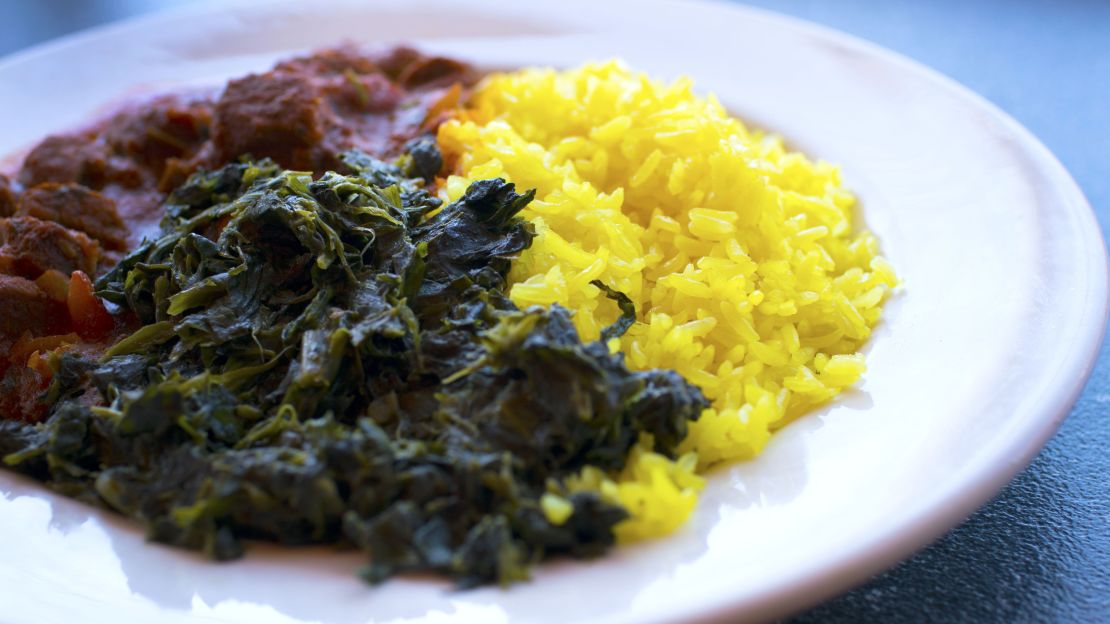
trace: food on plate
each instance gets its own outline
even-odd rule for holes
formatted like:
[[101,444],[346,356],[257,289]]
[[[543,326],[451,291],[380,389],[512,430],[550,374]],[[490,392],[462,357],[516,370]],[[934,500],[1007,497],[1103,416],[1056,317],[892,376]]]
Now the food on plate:
[[463,63],[399,48],[369,55],[348,46],[286,61],[268,72],[233,80],[217,93],[199,90],[132,103],[87,129],[48,138],[29,152],[20,171],[0,179],[0,340],[9,355],[0,362],[0,455],[6,465],[42,480],[56,490],[143,521],[152,539],[228,559],[241,555],[244,539],[357,547],[371,556],[363,576],[376,582],[407,571],[439,571],[464,586],[525,579],[531,564],[553,555],[596,557],[615,543],[665,534],[680,526],[694,509],[704,470],[719,462],[757,455],[772,431],[855,382],[864,369],[859,353],[896,278],[871,234],[852,225],[853,200],[834,167],[785,150],[781,140],[749,130],[685,81],[662,85],[613,61],[564,71],[529,69],[481,77]]

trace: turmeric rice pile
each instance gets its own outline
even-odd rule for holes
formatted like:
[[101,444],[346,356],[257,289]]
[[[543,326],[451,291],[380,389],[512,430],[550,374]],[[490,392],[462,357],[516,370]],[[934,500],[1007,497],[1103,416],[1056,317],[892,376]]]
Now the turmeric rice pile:
[[[591,489],[627,508],[632,517],[616,527],[622,541],[666,534],[682,524],[692,511],[703,481],[698,472],[720,462],[757,456],[774,430],[855,383],[866,369],[859,350],[879,320],[884,300],[898,281],[872,233],[853,229],[854,196],[842,186],[837,167],[787,150],[780,138],[751,130],[730,116],[715,98],[696,96],[688,79],[664,85],[613,61],[566,71],[530,69],[487,77],[462,113],[439,128],[439,145],[455,166],[442,191],[448,200],[458,199],[472,181],[500,176],[538,194],[522,215],[534,223],[539,236],[513,267],[511,297],[518,307],[559,304],[575,311],[574,321],[583,339],[594,339],[620,312],[591,281],[597,279],[632,298],[639,319],[623,338],[610,341],[610,349],[623,351],[631,368],[672,368],[701,388],[714,404],[691,427],[681,457],[672,460],[652,452],[646,442],[637,447],[621,475],[608,475],[590,467],[562,486],[570,490]],[[542,503],[549,517],[557,518],[566,507],[555,489]]]

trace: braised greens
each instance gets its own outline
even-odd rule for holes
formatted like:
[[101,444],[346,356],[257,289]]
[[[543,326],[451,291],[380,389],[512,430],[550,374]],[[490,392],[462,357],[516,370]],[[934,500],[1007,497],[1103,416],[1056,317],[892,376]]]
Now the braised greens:
[[[419,179],[440,168],[434,145],[414,144],[396,166],[353,152],[343,156],[349,175],[330,172],[317,179],[264,161],[239,163],[193,177],[169,197],[161,237],[140,246],[97,282],[98,294],[138,320],[140,327],[95,360],[71,352],[56,358],[49,419],[40,425],[0,422],[0,450],[6,462],[68,493],[145,521],[153,539],[229,559],[241,555],[243,538],[263,538],[288,544],[335,543],[357,546],[371,553],[365,576],[375,582],[402,571],[435,569],[466,585],[524,578],[528,565],[548,555],[594,556],[613,544],[613,526],[627,516],[625,510],[588,493],[567,494],[560,481],[588,464],[619,471],[635,441],[649,434],[657,451],[670,455],[707,402],[699,390],[671,371],[630,372],[603,342],[581,343],[565,308],[517,310],[504,295],[511,260],[533,240],[532,226],[515,216],[533,197],[498,179],[474,182],[460,201],[443,207]],[[564,496],[574,509],[566,521],[552,522],[538,503],[545,491]],[[623,318],[603,335],[607,339],[621,335],[636,317],[629,299],[599,284],[619,305]]]

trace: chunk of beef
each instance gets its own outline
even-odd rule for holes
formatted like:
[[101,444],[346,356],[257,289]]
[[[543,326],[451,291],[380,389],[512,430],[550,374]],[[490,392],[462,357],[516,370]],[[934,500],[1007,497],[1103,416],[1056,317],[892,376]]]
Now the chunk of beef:
[[388,76],[392,79],[397,80],[401,74],[412,64],[424,58],[424,55],[418,51],[408,46],[397,46],[379,53],[374,58],[375,64]]
[[79,230],[93,237],[108,249],[119,250],[126,248],[128,231],[117,211],[115,202],[109,197],[80,185],[69,184],[46,183],[26,190],[20,198],[16,212],[17,216],[30,216],[59,223],[68,228]]
[[14,214],[17,200],[15,192],[12,188],[11,180],[4,175],[0,175],[0,217],[6,217]]
[[168,159],[186,159],[192,156],[207,139],[212,115],[212,104],[201,99],[172,96],[162,96],[114,116],[106,124],[103,137],[114,153],[132,160],[144,167],[152,174],[151,181],[157,181],[162,175]]
[[[379,73],[381,69],[375,59],[353,45],[341,45],[333,48],[318,51],[308,56],[297,57],[279,62],[274,66],[273,71],[278,72],[285,72],[319,76],[331,74],[343,74],[349,71],[358,74],[368,74]],[[419,55],[416,51],[408,49],[411,53]]]
[[17,276],[0,274],[0,335],[15,336],[27,331],[35,335],[47,335],[66,332],[69,324],[69,316],[66,302],[53,299],[33,281]]
[[71,230],[57,223],[28,216],[0,219],[0,273],[34,279],[50,268],[68,275],[76,269],[95,276],[101,248],[98,243],[82,232]]
[[299,75],[311,81],[319,94],[330,104],[337,115],[326,115],[325,126],[332,126],[349,116],[382,113],[391,111],[403,100],[404,92],[375,63],[371,58],[350,45],[322,51],[310,56],[291,59],[275,65],[274,72]]
[[443,57],[422,57],[411,62],[399,73],[397,80],[401,85],[409,89],[415,89],[425,87],[437,87],[448,86],[454,83],[465,81],[470,70],[468,66],[458,61]]
[[359,74],[352,71],[344,74],[319,76],[313,79],[320,93],[331,105],[337,116],[328,120],[337,124],[356,115],[378,115],[392,111],[403,101],[404,91],[381,73]]
[[95,134],[78,133],[67,135],[51,136],[39,143],[25,158],[19,177],[21,183],[28,187],[50,182],[59,183],[78,183],[97,188],[104,184],[108,167],[109,154],[106,146],[98,141]]
[[312,170],[312,148],[323,136],[321,109],[322,102],[310,79],[294,74],[279,72],[269,72],[231,81],[216,104],[212,129],[212,138],[220,159],[226,162],[248,153],[257,158],[270,157],[286,168]]

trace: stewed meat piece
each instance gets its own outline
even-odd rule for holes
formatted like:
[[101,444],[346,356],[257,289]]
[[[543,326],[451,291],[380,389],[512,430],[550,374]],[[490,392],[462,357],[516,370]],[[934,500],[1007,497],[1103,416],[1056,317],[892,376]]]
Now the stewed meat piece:
[[289,168],[307,170],[313,169],[312,149],[323,137],[322,102],[311,82],[307,78],[294,74],[271,72],[231,81],[216,105],[212,136],[221,161],[228,161],[248,154],[256,158],[269,157]]
[[70,321],[66,303],[53,298],[35,282],[18,276],[0,274],[0,335],[17,336],[24,332],[30,332],[35,335],[47,335],[67,330]]
[[37,145],[25,158],[18,179],[25,186],[29,187],[45,183],[77,183],[96,188],[104,184],[108,166],[109,152],[105,145],[98,141],[95,132],[81,132],[71,134],[50,136]]
[[30,216],[42,220],[54,221],[68,228],[82,231],[96,239],[108,249],[119,250],[127,248],[128,231],[116,208],[116,203],[109,197],[78,184],[60,184],[52,182],[38,185],[24,192],[20,198],[16,212],[16,216]]
[[94,276],[101,254],[99,243],[82,232],[69,229],[57,223],[28,216],[0,219],[0,273],[18,276],[33,280],[52,268],[67,276],[74,271],[79,270]]

